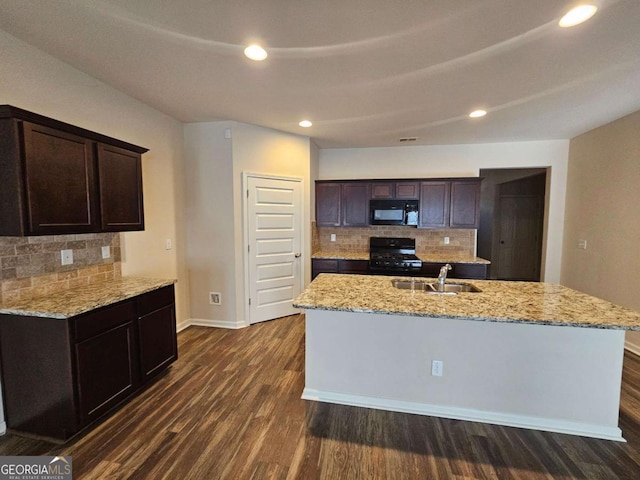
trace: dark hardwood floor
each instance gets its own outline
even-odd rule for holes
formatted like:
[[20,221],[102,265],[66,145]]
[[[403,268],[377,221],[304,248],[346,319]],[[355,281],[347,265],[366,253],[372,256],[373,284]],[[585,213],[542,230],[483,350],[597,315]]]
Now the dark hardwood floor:
[[304,401],[300,399],[304,383],[304,318],[295,316],[255,325],[240,331],[192,327],[179,334],[179,361],[148,389],[86,435],[62,446],[9,434],[0,439],[0,455],[72,455],[75,479],[247,479],[251,478],[312,479],[640,479],[640,358],[625,353],[620,422],[627,443],[622,443],[460,421]]

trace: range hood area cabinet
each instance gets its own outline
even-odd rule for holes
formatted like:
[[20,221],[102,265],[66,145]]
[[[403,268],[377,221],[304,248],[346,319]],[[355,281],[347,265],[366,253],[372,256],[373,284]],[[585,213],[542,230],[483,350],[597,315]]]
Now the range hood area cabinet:
[[430,179],[354,181],[316,181],[316,223],[318,227],[360,227],[369,226],[369,200],[374,199],[419,199],[419,228],[443,229],[452,228],[479,229],[480,195],[480,183],[482,179],[478,177],[464,177],[462,178]]
[[144,230],[141,156],[147,149],[11,106],[1,105],[0,113],[0,236],[26,236]]

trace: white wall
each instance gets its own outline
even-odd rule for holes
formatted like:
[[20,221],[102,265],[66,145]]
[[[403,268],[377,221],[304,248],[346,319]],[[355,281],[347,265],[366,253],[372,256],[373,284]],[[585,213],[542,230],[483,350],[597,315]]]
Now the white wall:
[[[230,130],[234,126],[234,122],[191,123],[184,127],[185,146],[184,155],[187,187],[186,200],[187,234],[187,255],[189,270],[190,296],[190,309],[192,318],[219,322],[235,318],[235,265],[230,260],[233,256],[235,241],[233,229],[230,220],[233,214],[233,174],[232,141],[224,138],[225,130]],[[222,296],[222,305],[209,305],[208,292],[220,292]]]
[[550,141],[486,144],[431,146],[412,146],[377,148],[337,149],[321,149],[319,160],[319,178],[324,180],[328,179],[383,178],[417,178],[471,176],[478,176],[481,168],[550,168],[548,195],[547,201],[549,207],[545,221],[545,244],[544,281],[558,283],[560,278],[567,169],[569,140],[555,140]]
[[[640,297],[637,290],[640,283],[640,215],[638,207],[640,203],[640,111],[572,139],[570,145],[565,232],[563,255],[562,282],[568,286],[635,310],[640,312]],[[627,346],[640,354],[640,332],[627,332]],[[579,240],[587,240],[587,250],[577,249]]]
[[[308,214],[310,207],[310,139],[265,128],[234,122],[212,122],[185,125],[185,161],[187,174],[188,247],[190,274],[192,323],[236,328],[246,326],[245,309],[244,261],[244,231],[242,174],[246,172],[275,176],[301,178],[303,182],[303,215],[305,255],[303,274],[306,282],[310,280],[310,221]],[[222,292],[223,306],[208,305],[208,291]],[[231,140],[223,139],[226,128],[231,132]]]
[[[184,232],[184,184],[182,164],[183,132],[179,122],[163,114],[0,30],[0,104],[8,104],[63,121],[150,149],[142,160],[146,231],[122,234],[123,259],[122,266],[123,274],[178,279],[176,286],[178,320],[189,317]],[[175,247],[171,250],[165,250],[165,239],[172,239]]]

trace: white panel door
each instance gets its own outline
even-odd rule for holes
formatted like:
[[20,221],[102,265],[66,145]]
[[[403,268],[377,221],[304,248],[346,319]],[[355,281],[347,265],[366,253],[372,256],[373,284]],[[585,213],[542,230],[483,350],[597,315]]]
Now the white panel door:
[[292,305],[293,300],[302,290],[302,260],[301,256],[302,234],[302,194],[301,181],[297,180],[276,179],[253,176],[246,176],[248,193],[247,204],[248,244],[249,272],[249,322],[254,323],[299,313]]

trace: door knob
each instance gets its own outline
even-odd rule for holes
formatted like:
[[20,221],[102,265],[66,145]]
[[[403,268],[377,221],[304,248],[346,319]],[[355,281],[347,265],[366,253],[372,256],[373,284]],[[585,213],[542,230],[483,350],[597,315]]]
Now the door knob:
[[295,253],[295,258],[299,258],[301,257],[301,253]]

